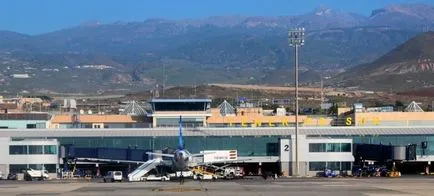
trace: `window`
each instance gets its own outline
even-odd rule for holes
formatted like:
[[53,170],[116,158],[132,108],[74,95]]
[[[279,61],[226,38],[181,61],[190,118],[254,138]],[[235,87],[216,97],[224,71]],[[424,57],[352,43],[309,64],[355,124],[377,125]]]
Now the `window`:
[[43,169],[43,165],[41,164],[29,164],[28,168],[30,168],[36,170],[42,170]]
[[351,170],[351,162],[309,162],[309,170],[312,171],[324,171],[324,169],[329,169],[335,171],[339,171],[341,170],[346,171]]
[[23,173],[23,171],[27,169],[27,164],[13,164],[9,165],[9,172],[12,173]]
[[35,129],[36,128],[36,124],[27,124],[26,127],[28,129]]
[[326,145],[326,151],[329,152],[340,152],[340,144],[338,143],[329,143],[327,144]]
[[13,146],[9,146],[9,153],[10,155],[14,155],[27,154],[27,146],[20,145],[17,145]]
[[351,143],[310,143],[309,146],[309,152],[351,152]]
[[56,171],[56,164],[29,164],[29,168],[36,170],[40,170],[44,169],[45,170],[49,173],[55,173]]
[[334,170],[334,171],[339,170],[340,170],[340,162],[327,162],[327,169]]
[[326,167],[326,162],[309,162],[309,170],[312,171],[323,171]]
[[29,154],[43,154],[43,146],[29,145]]
[[351,152],[351,143],[342,143],[340,144],[341,148],[341,152]]
[[48,146],[44,146],[44,154],[57,154],[57,149],[55,145],[46,145]]
[[55,173],[56,171],[56,164],[44,164],[45,170],[46,170],[50,173]]
[[341,162],[341,170],[351,170],[351,162]]
[[93,125],[93,128],[101,128],[101,126],[99,125]]
[[326,151],[326,147],[324,143],[310,143],[309,146],[309,152],[324,152]]

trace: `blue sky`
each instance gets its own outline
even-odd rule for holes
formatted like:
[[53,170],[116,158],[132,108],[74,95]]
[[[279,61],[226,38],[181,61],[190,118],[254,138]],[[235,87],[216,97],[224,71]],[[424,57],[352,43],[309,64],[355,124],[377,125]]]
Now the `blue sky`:
[[226,15],[269,16],[294,15],[308,12],[321,5],[325,5],[333,9],[348,11],[365,15],[369,15],[372,10],[383,7],[389,4],[412,3],[423,3],[434,4],[434,0],[298,0],[300,1],[292,0],[0,0],[0,30],[7,30],[30,34],[38,34],[52,31],[77,25],[83,22],[93,20],[97,20],[103,23],[109,23],[117,21],[142,21],[148,18],[167,18],[171,19],[202,18],[210,16]]

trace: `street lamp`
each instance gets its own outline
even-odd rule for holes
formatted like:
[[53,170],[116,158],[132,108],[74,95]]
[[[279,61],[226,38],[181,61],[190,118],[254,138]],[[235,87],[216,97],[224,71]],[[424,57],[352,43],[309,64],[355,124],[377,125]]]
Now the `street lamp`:
[[299,107],[299,103],[298,99],[299,95],[298,88],[298,80],[299,82],[298,75],[298,48],[304,45],[305,39],[305,28],[295,28],[288,31],[288,38],[289,46],[295,48],[295,106],[295,116],[295,151],[296,157],[295,155],[296,166],[295,175],[298,176],[299,174],[299,168],[298,137],[298,128],[299,120],[298,122]]

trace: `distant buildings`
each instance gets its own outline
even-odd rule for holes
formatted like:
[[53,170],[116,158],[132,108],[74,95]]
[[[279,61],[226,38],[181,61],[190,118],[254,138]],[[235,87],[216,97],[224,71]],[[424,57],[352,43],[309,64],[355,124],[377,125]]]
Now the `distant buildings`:
[[12,77],[15,78],[21,79],[30,78],[30,75],[26,73],[22,74],[12,74]]

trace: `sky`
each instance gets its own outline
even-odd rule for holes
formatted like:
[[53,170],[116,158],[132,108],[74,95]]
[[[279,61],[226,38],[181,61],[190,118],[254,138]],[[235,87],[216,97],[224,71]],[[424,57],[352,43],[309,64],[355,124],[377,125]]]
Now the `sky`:
[[434,4],[434,0],[298,0],[300,1],[292,0],[0,0],[0,30],[5,30],[34,35],[53,31],[78,25],[84,22],[97,20],[102,23],[110,23],[118,21],[141,21],[151,18],[184,19],[192,19],[205,18],[211,16],[233,15],[254,16],[275,16],[303,14],[311,11],[320,5],[324,5],[332,9],[341,10],[369,16],[372,10],[380,8],[390,4],[415,3],[419,3]]

